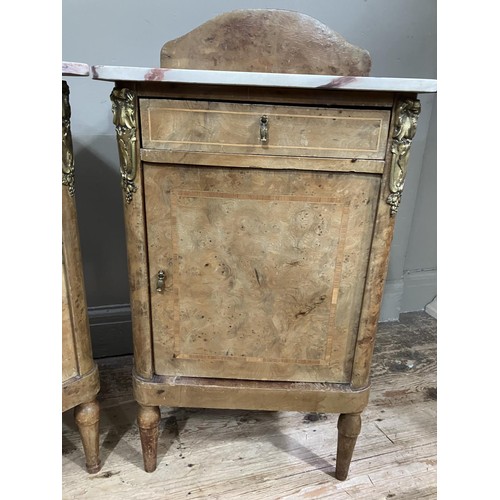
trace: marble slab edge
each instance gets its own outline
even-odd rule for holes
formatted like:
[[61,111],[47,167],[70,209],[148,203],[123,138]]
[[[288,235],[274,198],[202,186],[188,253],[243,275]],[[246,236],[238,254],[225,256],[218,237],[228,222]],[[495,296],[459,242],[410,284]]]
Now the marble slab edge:
[[91,67],[93,79],[108,81],[159,82],[205,84],[303,88],[308,89],[382,91],[421,93],[437,93],[437,80],[429,79],[369,77],[298,74],[270,73],[202,70],[110,66],[97,65]]
[[90,68],[88,64],[76,62],[70,62],[62,61],[62,76],[90,76]]

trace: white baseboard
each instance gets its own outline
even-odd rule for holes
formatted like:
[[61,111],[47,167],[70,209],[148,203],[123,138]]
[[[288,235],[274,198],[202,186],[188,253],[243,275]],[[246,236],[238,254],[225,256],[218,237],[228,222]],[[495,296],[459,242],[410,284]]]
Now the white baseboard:
[[116,304],[103,306],[89,307],[88,311],[93,354],[94,358],[98,358],[123,355],[132,354],[133,350],[131,316],[130,304]]
[[437,319],[437,295],[430,303],[426,305],[425,310],[426,312],[434,318]]
[[433,270],[411,271],[405,272],[403,279],[404,281],[404,289],[401,301],[401,312],[423,311],[427,305],[437,294],[437,270]]
[[403,279],[395,281],[387,281],[384,288],[384,292],[379,319],[379,322],[395,321],[399,320],[399,315],[401,311],[401,300],[403,295],[404,285]]
[[424,270],[422,271],[416,271],[406,272],[403,278],[399,280],[389,281],[385,283],[384,293],[379,320],[380,322],[395,321],[399,320],[399,315],[406,312],[423,311],[429,303],[437,294],[437,270]]

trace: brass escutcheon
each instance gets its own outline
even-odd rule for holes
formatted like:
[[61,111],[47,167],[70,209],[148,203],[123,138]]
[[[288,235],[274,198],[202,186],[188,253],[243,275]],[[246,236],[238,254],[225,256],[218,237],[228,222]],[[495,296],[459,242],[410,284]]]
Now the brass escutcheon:
[[156,290],[158,292],[162,292],[164,288],[165,282],[165,271],[161,270],[157,273],[157,277]]
[[268,126],[269,128],[269,122],[267,114],[260,117],[260,140],[262,144],[268,143],[268,137],[269,131]]

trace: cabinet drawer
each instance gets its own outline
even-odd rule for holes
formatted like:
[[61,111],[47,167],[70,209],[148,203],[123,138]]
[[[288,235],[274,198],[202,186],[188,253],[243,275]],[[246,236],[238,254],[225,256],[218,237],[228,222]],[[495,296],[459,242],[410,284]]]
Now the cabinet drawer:
[[250,104],[230,103],[203,101],[185,101],[165,99],[141,99],[142,148],[175,151],[241,154],[261,154],[281,156],[293,156],[339,158],[383,159],[385,155],[390,115],[388,110],[368,110]]

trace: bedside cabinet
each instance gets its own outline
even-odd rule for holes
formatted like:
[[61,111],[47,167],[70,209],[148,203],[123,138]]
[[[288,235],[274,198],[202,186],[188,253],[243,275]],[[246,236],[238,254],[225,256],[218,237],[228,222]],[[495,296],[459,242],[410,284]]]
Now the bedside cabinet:
[[339,413],[336,478],[345,480],[361,424],[360,414],[368,403],[370,365],[395,219],[420,106],[416,94],[435,91],[435,81],[307,74],[93,66],[93,78],[116,82],[111,97],[120,159],[126,227],[135,358],[134,393],[139,406],[138,418],[146,472],[155,470],[160,406],[219,408]]
[[[75,420],[79,429],[86,459],[86,465],[88,473],[97,473],[101,466],[99,458],[99,405],[95,398],[100,389],[98,370],[92,356],[89,325],[81,259],[75,200],[74,164],[70,122],[69,86],[65,80],[62,84],[62,245],[63,253],[62,278],[62,412],[74,408]],[[62,62],[62,76],[89,76],[89,65],[80,63]]]

